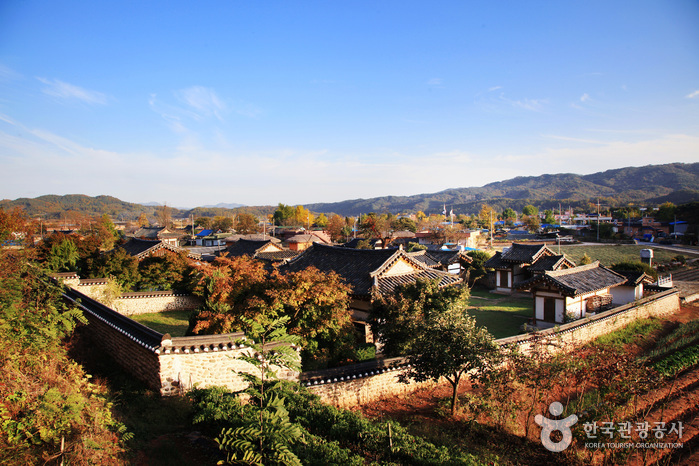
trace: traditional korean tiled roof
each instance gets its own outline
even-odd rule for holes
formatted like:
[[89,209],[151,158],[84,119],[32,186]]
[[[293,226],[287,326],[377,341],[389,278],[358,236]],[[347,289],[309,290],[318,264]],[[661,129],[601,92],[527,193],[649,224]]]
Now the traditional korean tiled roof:
[[457,284],[462,281],[458,276],[437,270],[427,269],[414,274],[396,275],[378,278],[378,292],[381,294],[389,294],[393,293],[396,287],[403,285],[412,284],[419,280],[423,280],[428,281],[437,280],[439,288]]
[[278,262],[291,259],[300,254],[296,251],[285,250],[281,247],[278,240],[276,242],[269,240],[253,240],[241,239],[227,247],[225,251],[230,256],[238,257],[246,255],[256,259],[273,262]]
[[438,260],[429,255],[426,250],[420,250],[413,252],[407,253],[409,256],[418,261],[425,266],[429,268],[440,268],[441,264]]
[[368,241],[372,248],[376,247],[377,243],[381,244],[382,240],[374,238],[370,239],[360,238],[353,238],[353,239],[343,244],[342,247],[356,249],[358,245],[361,241]]
[[520,284],[517,288],[519,290],[528,290],[534,288],[538,285],[551,285],[557,288],[565,296],[573,297],[617,286],[623,284],[627,281],[628,278],[605,267],[600,265],[599,260],[591,264],[557,271],[548,271]]
[[[401,249],[356,249],[322,245],[317,243],[289,262],[279,268],[284,272],[296,272],[313,266],[322,272],[334,272],[341,276],[352,288],[354,295],[363,296],[370,296],[376,284],[378,292],[388,292],[400,284],[413,283],[419,278],[440,280],[440,286],[446,286],[460,282],[460,278],[442,271],[429,269]],[[388,275],[387,271],[400,260],[408,264],[408,272]]]
[[540,272],[557,270],[575,267],[575,263],[566,258],[565,255],[555,255],[551,256],[547,256],[541,257],[532,264],[528,269],[532,272]]
[[281,240],[268,234],[248,234],[246,235],[234,234],[232,235],[228,235],[225,239],[226,243],[232,243],[238,241],[242,239],[256,241],[270,241],[276,243],[281,243]]
[[460,261],[464,261],[468,263],[472,262],[471,258],[461,250],[446,250],[443,249],[439,250],[431,250],[427,251],[427,255],[428,255],[438,262],[443,266],[447,266],[456,263]]
[[[156,251],[163,248],[171,251],[175,253],[186,252],[185,249],[178,248],[160,240],[147,240],[136,238],[130,238],[127,242],[122,245],[118,246],[126,251],[130,255],[134,257],[140,261]],[[200,259],[200,256],[195,254],[187,253],[187,257],[194,259]]]
[[513,243],[510,248],[503,252],[501,259],[503,262],[532,264],[538,259],[543,256],[552,255],[556,254],[548,248],[545,244],[529,244]]
[[255,256],[257,259],[274,262],[279,262],[292,259],[299,255],[301,251],[287,250],[280,250],[282,251],[263,252],[259,253]]
[[508,262],[502,261],[502,253],[498,250],[493,256],[484,263],[484,268],[503,269],[507,269],[511,268],[512,264]]
[[150,238],[154,239],[158,238],[159,233],[164,232],[169,232],[163,227],[143,227],[134,232],[133,236],[136,238]]
[[653,278],[643,272],[629,271],[618,271],[619,274],[626,277],[627,281],[622,285],[627,286],[637,286],[642,283],[647,283],[649,284],[653,282]]
[[329,242],[315,234],[300,234],[291,237],[287,239],[287,243],[320,243],[329,244]]

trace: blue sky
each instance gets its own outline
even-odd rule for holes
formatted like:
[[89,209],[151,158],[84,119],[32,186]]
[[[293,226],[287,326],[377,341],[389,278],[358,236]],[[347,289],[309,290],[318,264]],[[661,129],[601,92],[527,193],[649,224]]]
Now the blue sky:
[[178,207],[233,202],[245,204],[303,204],[390,195],[409,195],[484,184],[519,176],[566,172],[585,174],[626,166],[699,161],[699,1],[446,2],[382,1],[331,2],[157,1],[108,2],[6,0],[0,3],[0,198],[34,197],[45,194],[108,194],[133,202],[163,202]]

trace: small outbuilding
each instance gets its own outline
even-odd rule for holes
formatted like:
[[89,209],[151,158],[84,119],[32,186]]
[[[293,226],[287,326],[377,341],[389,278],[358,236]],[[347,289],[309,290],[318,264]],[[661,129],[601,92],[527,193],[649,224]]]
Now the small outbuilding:
[[607,310],[612,307],[614,300],[612,289],[628,282],[628,277],[600,265],[597,261],[591,264],[555,271],[546,271],[519,285],[517,289],[521,291],[531,291],[533,298],[533,318],[535,325],[542,322],[550,324],[561,324]]

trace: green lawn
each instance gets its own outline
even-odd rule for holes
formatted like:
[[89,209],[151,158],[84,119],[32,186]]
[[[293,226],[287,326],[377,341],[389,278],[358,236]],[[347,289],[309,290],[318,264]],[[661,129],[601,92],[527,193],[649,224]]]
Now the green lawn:
[[512,336],[521,333],[520,326],[533,316],[532,305],[533,307],[532,298],[518,298],[502,295],[492,294],[486,291],[479,290],[472,291],[469,303],[469,314],[474,316],[478,325],[486,327],[491,334],[496,338],[502,338]]
[[143,314],[130,316],[134,320],[156,331],[164,334],[168,333],[172,336],[185,336],[189,323],[189,317],[193,311],[169,311],[167,312]]
[[[603,266],[610,266],[615,263],[626,261],[640,261],[640,249],[652,249],[654,257],[653,262],[658,263],[670,262],[676,255],[683,255],[688,258],[693,257],[698,257],[699,255],[685,252],[680,253],[675,251],[668,250],[653,247],[649,245],[562,245],[559,250],[578,265],[585,253],[594,261],[598,259]],[[558,245],[550,246],[553,251],[558,252]]]

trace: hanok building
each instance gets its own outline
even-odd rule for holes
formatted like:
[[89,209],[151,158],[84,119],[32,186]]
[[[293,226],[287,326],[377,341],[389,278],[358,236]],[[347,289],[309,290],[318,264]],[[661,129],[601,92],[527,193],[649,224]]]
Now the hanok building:
[[514,292],[518,284],[530,279],[534,275],[547,271],[567,269],[576,265],[562,255],[558,255],[544,244],[530,244],[513,243],[512,246],[500,252],[496,252],[494,256],[484,263],[484,267],[495,269],[494,280],[496,292],[510,293]]
[[628,278],[601,265],[598,261],[590,264],[567,269],[546,272],[518,285],[517,290],[531,291],[533,298],[533,304],[534,324],[543,322],[544,326],[549,325],[562,324],[569,320],[573,320],[607,310],[614,305],[614,298],[611,289],[627,283]]
[[222,252],[226,253],[231,257],[247,256],[251,258],[263,261],[268,265],[278,265],[297,256],[298,252],[286,249],[281,246],[279,240],[256,240],[240,239],[232,243]]
[[445,271],[463,278],[468,266],[473,261],[463,250],[420,250],[408,254],[413,258],[421,262],[426,266],[430,268]]
[[319,243],[329,245],[333,243],[330,238],[326,233],[319,231],[312,231],[310,230],[302,234],[298,234],[290,237],[285,241],[291,251],[302,251],[307,249],[316,243]]
[[130,256],[131,256],[137,259],[139,262],[148,257],[159,257],[168,254],[179,254],[183,252],[187,253],[187,257],[194,260],[200,260],[201,256],[189,252],[185,249],[179,248],[174,246],[168,242],[157,240],[147,240],[136,238],[130,238],[127,242],[117,247],[124,249]]
[[165,227],[142,227],[133,233],[132,237],[145,240],[157,241],[162,241],[175,247],[179,246],[179,242],[183,235]]
[[281,272],[297,272],[313,266],[322,272],[336,272],[352,289],[350,306],[353,320],[358,330],[362,331],[368,342],[373,339],[367,324],[368,314],[371,308],[372,300],[377,296],[391,293],[400,285],[411,284],[419,280],[437,280],[440,287],[452,286],[462,281],[458,276],[428,267],[401,249],[357,249],[316,244],[288,263],[280,267]]

